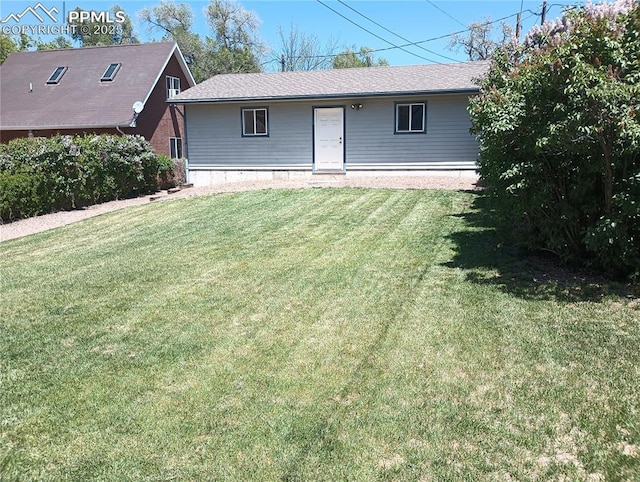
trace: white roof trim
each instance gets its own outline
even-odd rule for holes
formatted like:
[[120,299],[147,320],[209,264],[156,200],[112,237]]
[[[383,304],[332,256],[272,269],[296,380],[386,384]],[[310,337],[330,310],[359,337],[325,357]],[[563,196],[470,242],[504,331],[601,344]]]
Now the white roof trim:
[[176,56],[179,63],[184,73],[187,78],[187,82],[190,84],[189,87],[192,87],[196,85],[196,83],[187,65],[183,55],[179,48],[178,44],[174,42],[174,45],[166,59],[163,65],[151,86],[150,89],[144,99],[142,101],[144,107],[156,86],[163,74],[172,56],[177,52]]

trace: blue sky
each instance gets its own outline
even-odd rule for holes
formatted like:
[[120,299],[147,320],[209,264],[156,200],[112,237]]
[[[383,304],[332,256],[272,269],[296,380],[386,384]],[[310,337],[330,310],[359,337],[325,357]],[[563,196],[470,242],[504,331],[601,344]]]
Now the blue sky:
[[[415,42],[441,37],[464,29],[469,23],[489,17],[493,20],[513,15],[523,8],[523,33],[540,21],[541,1],[516,0],[474,1],[452,0],[445,1],[437,0],[388,1],[380,0],[322,0],[322,4],[316,0],[254,0],[238,2],[247,9],[255,12],[261,20],[260,35],[273,52],[277,52],[279,45],[278,31],[281,26],[287,32],[291,25],[297,26],[299,31],[316,36],[321,44],[325,44],[330,38],[337,39],[340,45],[357,47],[366,46],[378,51],[375,56],[385,58],[392,65],[403,65],[466,60],[464,54],[452,52],[446,48],[448,38],[426,42],[420,45],[433,52],[428,52],[419,47],[393,48],[408,43],[394,34]],[[159,2],[151,0],[120,0],[106,1],[98,0],[45,0],[19,1],[15,0],[2,0],[0,7],[0,19],[4,19],[11,13],[19,13],[29,6],[34,6],[40,1],[44,7],[71,10],[77,7],[87,10],[106,10],[116,3],[132,18],[138,37],[143,41],[160,38],[160,32],[150,33],[137,19],[137,12],[146,7],[151,7]],[[209,33],[203,11],[209,0],[190,0],[182,2],[190,5],[196,17],[196,31],[202,35]],[[559,17],[563,5],[583,4],[584,0],[551,0],[547,19]],[[514,16],[507,20],[513,27],[516,21]],[[277,65],[267,65],[266,69],[275,69]]]

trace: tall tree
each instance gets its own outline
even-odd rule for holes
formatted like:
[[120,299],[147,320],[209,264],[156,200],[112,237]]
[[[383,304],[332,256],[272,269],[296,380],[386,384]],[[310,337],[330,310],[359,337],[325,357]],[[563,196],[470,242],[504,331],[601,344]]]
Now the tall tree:
[[188,63],[195,80],[199,82],[215,74],[243,72],[256,72],[261,70],[259,59],[265,49],[258,35],[259,19],[254,13],[246,10],[240,5],[233,1],[212,0],[204,11],[212,36],[201,37],[193,31],[194,15],[189,5],[184,3],[179,4],[166,0],[162,0],[159,5],[141,10],[137,15],[142,22],[148,24],[150,31],[161,31],[164,39],[172,39],[177,42]]
[[18,51],[18,47],[10,36],[2,33],[0,33],[0,64],[2,64],[11,53]]
[[214,73],[258,72],[262,70],[259,60],[266,49],[258,34],[259,26],[261,22],[255,13],[247,10],[234,0],[212,0],[205,12],[208,24],[212,30],[213,38],[207,38],[207,47],[213,52],[211,67]]
[[178,4],[167,0],[163,0],[157,5],[150,8],[145,8],[138,12],[138,17],[143,23],[148,24],[148,32],[160,31],[164,40],[173,40],[177,42],[188,64],[194,78],[198,82],[207,78],[205,43],[200,36],[192,31],[194,20],[194,16],[190,6],[184,3]]
[[[133,25],[129,16],[124,13],[124,21],[111,23],[86,20],[82,21],[78,20],[71,21],[70,25],[74,27],[71,36],[73,40],[79,43],[81,47],[105,45],[114,45],[135,43],[139,42],[133,31]],[[116,12],[124,12],[122,8],[117,5],[113,5],[109,11],[111,15],[111,20],[116,19]],[[82,8],[78,7],[74,11],[82,12]]]
[[26,50],[32,46],[33,42],[32,38],[22,32],[15,41],[10,35],[8,35],[0,32],[0,64],[2,64],[11,53]]
[[333,68],[337,69],[342,68],[367,67],[380,66],[385,66],[390,65],[386,59],[375,59],[372,48],[367,47],[361,47],[359,51],[355,51],[355,48],[346,50],[333,58]]
[[469,24],[467,32],[453,35],[447,45],[447,49],[457,52],[461,50],[465,53],[468,59],[472,61],[490,59],[498,47],[508,44],[514,37],[514,30],[507,24],[501,21],[500,28],[500,38],[495,39],[494,29],[495,25],[488,16],[482,21]]
[[[337,41],[331,37],[323,47],[316,36],[312,34],[307,34],[299,31],[298,27],[292,24],[288,32],[279,27],[280,47],[272,62],[278,62],[278,67],[286,71],[309,70],[319,70],[332,68],[332,59],[335,55],[338,49]],[[284,59],[284,65],[281,64]]]

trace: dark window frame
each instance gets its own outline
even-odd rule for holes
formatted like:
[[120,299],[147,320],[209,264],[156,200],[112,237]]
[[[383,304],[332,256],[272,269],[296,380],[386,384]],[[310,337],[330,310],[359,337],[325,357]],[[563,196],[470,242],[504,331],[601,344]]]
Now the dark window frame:
[[[170,157],[173,159],[179,159],[183,158],[183,141],[182,137],[169,137],[170,147]],[[173,155],[175,151],[175,156]]]
[[[411,102],[402,101],[404,102],[395,102],[394,107],[394,133],[402,135],[407,134],[425,134],[427,131],[426,127],[427,119],[427,101]],[[414,120],[413,107],[418,106],[422,107],[421,126],[420,130],[413,128]],[[400,129],[399,122],[400,118],[399,111],[400,107],[407,107],[407,113],[406,119],[407,124],[406,129]]]
[[[114,80],[117,74],[120,69],[122,64],[120,63],[111,63],[107,68],[104,73],[100,80],[102,82],[109,82]],[[111,73],[109,74],[110,69]]]
[[[269,137],[269,116],[268,107],[249,107],[241,109],[241,137]],[[257,111],[264,111],[264,132],[256,132],[258,126]],[[247,132],[246,125],[245,114],[251,112],[252,112],[252,116],[251,116],[253,128],[253,132]]]
[[68,69],[68,67],[66,66],[58,66],[50,76],[46,82],[46,84],[51,85],[57,85]]

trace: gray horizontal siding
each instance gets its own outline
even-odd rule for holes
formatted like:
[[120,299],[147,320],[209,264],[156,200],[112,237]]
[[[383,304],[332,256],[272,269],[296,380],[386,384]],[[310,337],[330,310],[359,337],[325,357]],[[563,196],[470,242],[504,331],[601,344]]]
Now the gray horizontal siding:
[[[467,96],[455,96],[437,97],[433,96],[409,99],[373,100],[363,103],[363,109],[359,111],[350,110],[347,114],[347,156],[347,162],[352,165],[363,164],[379,164],[446,163],[475,162],[478,152],[478,144],[474,137],[469,134],[470,120],[466,110],[468,103]],[[426,133],[395,134],[395,101],[407,101],[416,102],[425,101],[427,124]]]
[[[313,140],[312,115],[313,107],[343,105],[345,109],[345,144],[347,169],[351,166],[397,165],[401,167],[424,164],[441,165],[452,164],[473,166],[478,155],[478,143],[469,132],[470,122],[467,110],[468,100],[465,94],[414,98],[381,98],[359,99],[352,102],[364,105],[361,110],[351,110],[351,100],[330,101],[187,105],[188,153],[191,166],[249,167],[274,166],[283,168],[301,166],[311,168]],[[427,134],[394,134],[395,101],[426,101],[427,107]],[[252,138],[241,136],[241,107],[264,107],[269,108],[269,136]]]
[[[311,111],[310,107],[303,108],[301,105],[284,103],[276,104],[240,104],[205,105],[187,105],[188,153],[190,165],[251,166],[271,165],[288,166],[299,164],[311,164],[312,150]],[[242,137],[241,107],[268,107],[268,136]]]

